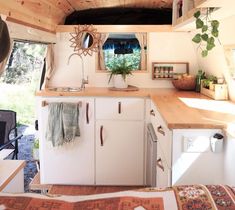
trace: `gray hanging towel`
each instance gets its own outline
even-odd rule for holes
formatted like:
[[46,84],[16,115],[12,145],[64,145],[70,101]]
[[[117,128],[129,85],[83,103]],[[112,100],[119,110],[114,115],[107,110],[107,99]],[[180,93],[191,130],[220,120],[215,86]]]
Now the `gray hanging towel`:
[[75,136],[80,136],[79,121],[79,105],[75,103],[63,103],[62,117],[64,136],[64,142],[69,142],[75,139]]
[[53,147],[57,146],[62,145],[64,141],[63,127],[62,116],[62,110],[63,104],[61,103],[49,103],[48,112],[48,121],[46,133],[46,138],[47,140],[52,142]]

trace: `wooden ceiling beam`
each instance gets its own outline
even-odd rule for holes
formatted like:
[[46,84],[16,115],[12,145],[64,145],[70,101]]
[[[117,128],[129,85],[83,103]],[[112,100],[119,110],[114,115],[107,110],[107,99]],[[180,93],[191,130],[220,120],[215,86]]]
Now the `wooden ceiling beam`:
[[[173,32],[173,28],[172,25],[93,25],[97,30],[97,31],[101,33],[118,32],[124,33],[127,32]],[[57,33],[70,32],[74,32],[74,28],[78,25],[58,25],[56,31]]]

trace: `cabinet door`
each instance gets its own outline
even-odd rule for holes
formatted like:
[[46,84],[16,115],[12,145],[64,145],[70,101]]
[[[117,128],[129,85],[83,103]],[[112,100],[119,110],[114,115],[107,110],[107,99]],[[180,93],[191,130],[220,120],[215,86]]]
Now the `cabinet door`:
[[162,188],[171,186],[171,171],[168,165],[165,157],[160,144],[159,145],[159,141],[157,147],[157,154],[156,171],[157,169],[156,175],[157,173],[156,182],[156,186]]
[[144,114],[145,114],[144,110],[145,103],[143,98],[107,98],[101,97],[103,98],[96,98],[96,119],[101,119],[101,120],[105,119],[126,120],[143,120],[144,118]]
[[119,121],[101,120],[96,121],[96,185],[144,185],[144,140],[143,142],[144,134],[144,123],[139,121]]
[[56,98],[46,98],[47,103],[54,102],[72,102],[76,103],[81,100],[82,104],[79,110],[79,119],[80,135],[82,136],[76,138],[73,142],[57,147],[53,147],[51,142],[48,142],[45,137],[48,115],[48,106],[41,107],[41,100],[39,103],[39,111],[40,109],[39,117],[40,151],[40,169],[41,183],[52,184],[94,184],[94,116],[94,99],[90,98],[64,97],[60,97]]

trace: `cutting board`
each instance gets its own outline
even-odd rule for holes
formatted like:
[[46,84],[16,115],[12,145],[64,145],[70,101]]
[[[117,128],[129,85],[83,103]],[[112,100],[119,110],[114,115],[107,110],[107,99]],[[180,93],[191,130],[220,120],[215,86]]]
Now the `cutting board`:
[[138,87],[130,85],[129,84],[127,88],[120,88],[110,87],[109,90],[114,91],[137,91],[140,89]]

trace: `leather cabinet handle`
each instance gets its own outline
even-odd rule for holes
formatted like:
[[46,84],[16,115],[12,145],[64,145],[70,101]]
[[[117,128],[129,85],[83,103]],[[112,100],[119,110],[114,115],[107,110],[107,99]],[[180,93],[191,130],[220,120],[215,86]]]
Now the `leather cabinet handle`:
[[121,114],[121,102],[118,102],[118,113]]
[[89,123],[89,103],[86,103],[86,121],[88,125]]
[[155,116],[155,113],[153,109],[150,110],[150,115]]
[[157,129],[157,131],[163,135],[164,137],[165,135],[165,133],[162,127],[163,126],[158,126]]
[[103,145],[103,125],[101,125],[100,128],[100,143],[102,147]]
[[163,171],[164,171],[164,167],[162,163],[162,159],[160,158],[158,158],[157,161],[156,165],[157,163],[157,167],[158,167]]

